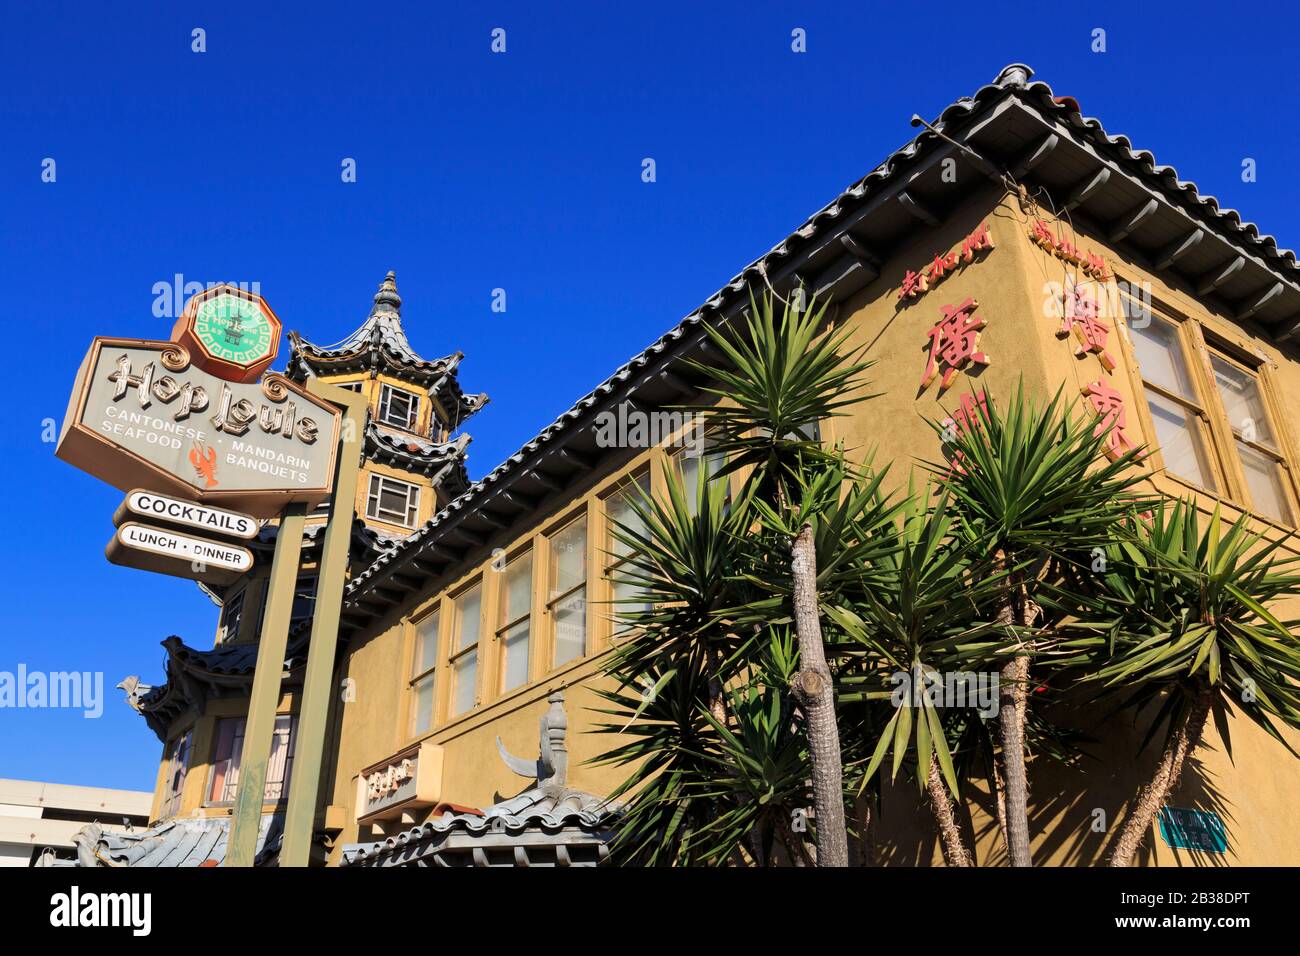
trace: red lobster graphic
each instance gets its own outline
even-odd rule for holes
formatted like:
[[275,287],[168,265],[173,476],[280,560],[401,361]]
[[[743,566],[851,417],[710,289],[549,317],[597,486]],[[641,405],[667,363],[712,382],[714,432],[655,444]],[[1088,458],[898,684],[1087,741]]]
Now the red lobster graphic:
[[196,440],[194,446],[189,455],[190,460],[195,469],[197,476],[205,480],[205,488],[217,487],[218,483],[216,479],[217,463],[217,453],[215,447],[207,446],[205,455],[203,445]]

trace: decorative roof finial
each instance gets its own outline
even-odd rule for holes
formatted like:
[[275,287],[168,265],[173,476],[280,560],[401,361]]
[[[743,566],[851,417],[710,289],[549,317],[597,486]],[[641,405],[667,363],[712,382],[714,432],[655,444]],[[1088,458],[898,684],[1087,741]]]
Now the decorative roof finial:
[[391,312],[400,315],[401,298],[397,291],[395,280],[395,272],[390,270],[383,281],[374,297],[374,305],[371,312],[372,315],[382,312]]
[[1020,63],[1014,63],[1004,67],[994,81],[995,85],[1003,87],[1024,87],[1034,74],[1034,70],[1026,64]]

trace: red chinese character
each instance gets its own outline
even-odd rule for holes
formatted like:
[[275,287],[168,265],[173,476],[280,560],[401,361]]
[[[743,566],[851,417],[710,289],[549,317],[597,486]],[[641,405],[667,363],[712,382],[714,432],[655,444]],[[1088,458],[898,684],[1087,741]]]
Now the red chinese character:
[[921,383],[923,391],[942,370],[940,393],[946,390],[959,370],[972,361],[985,366],[989,364],[989,358],[979,350],[979,332],[985,325],[985,319],[973,314],[978,305],[976,299],[968,298],[958,306],[947,305],[941,306],[943,317],[928,333],[930,341],[928,361]]
[[[944,422],[945,426],[942,436],[945,443],[952,444],[958,436],[964,436],[981,425],[980,409],[987,413],[987,393],[982,391],[978,396],[972,393],[968,393],[959,399],[960,407]],[[952,450],[951,455],[951,462],[948,476],[966,475],[964,463],[965,454],[958,450]]]
[[932,263],[927,270],[926,275],[927,280],[932,283],[942,279],[944,275],[953,270],[957,264],[957,255],[950,252],[946,254],[936,254]]
[[1084,271],[1093,278],[1102,282],[1108,281],[1109,277],[1103,256],[1089,252],[1086,257],[1086,262],[1084,266]]
[[1077,247],[1069,240],[1063,238],[1057,242],[1056,255],[1063,260],[1072,264],[1078,264],[1081,260],[1081,255]]
[[1030,238],[1033,242],[1048,251],[1052,251],[1055,247],[1056,243],[1055,238],[1046,224],[1041,220],[1036,219],[1031,228]]
[[1106,455],[1112,462],[1136,447],[1126,434],[1126,414],[1123,396],[1115,389],[1099,380],[1083,387],[1082,391],[1101,420],[1094,430],[1094,436],[1098,437],[1106,432]]
[[1097,354],[1102,366],[1109,373],[1115,369],[1115,361],[1106,348],[1110,329],[1098,316],[1098,306],[1096,300],[1087,287],[1075,285],[1066,295],[1063,322],[1057,334],[1063,336],[1073,332],[1078,342],[1074,354],[1080,358],[1089,352]]
[[987,392],[982,392],[977,396],[972,393],[968,393],[960,398],[960,408],[952,414],[952,418],[959,434],[966,434],[972,429],[979,426],[981,419],[980,410],[987,414]]
[[977,251],[990,250],[995,246],[989,232],[987,223],[983,223],[962,242],[961,260],[968,262],[972,261]]
[[908,270],[905,275],[898,295],[899,299],[916,297],[928,290],[928,282],[925,276]]

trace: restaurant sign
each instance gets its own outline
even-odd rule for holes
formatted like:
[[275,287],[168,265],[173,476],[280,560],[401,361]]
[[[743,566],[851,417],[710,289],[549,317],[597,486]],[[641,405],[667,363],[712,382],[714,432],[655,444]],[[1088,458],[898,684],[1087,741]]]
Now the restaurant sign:
[[198,580],[211,584],[230,584],[251,569],[253,564],[253,552],[241,546],[156,526],[127,521],[122,523],[105,550],[106,557],[113,564]]
[[[208,352],[191,352],[182,342],[95,338],[78,374],[56,452],[60,458],[122,490],[142,489],[216,505],[229,505],[256,517],[275,517],[290,502],[313,506],[330,495],[341,419],[339,410],[274,372],[255,382],[238,381],[242,361],[265,368],[266,350],[255,342],[245,350],[226,350],[217,364]],[[249,328],[240,322],[228,338],[242,338]]]

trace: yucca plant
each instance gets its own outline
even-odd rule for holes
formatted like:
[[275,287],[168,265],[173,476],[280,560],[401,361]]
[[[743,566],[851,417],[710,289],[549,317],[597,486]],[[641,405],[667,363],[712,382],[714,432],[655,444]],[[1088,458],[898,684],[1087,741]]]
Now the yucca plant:
[[[691,800],[693,808],[706,807],[709,822],[676,850],[676,861],[696,860],[702,832],[734,847],[748,820],[737,793],[754,781],[754,765],[740,758],[740,744],[762,740],[774,748],[772,714],[788,714],[801,742],[813,803],[812,824],[818,866],[848,865],[843,778],[832,674],[822,633],[819,584],[842,567],[827,554],[842,546],[838,531],[849,518],[838,508],[849,472],[842,456],[826,452],[813,437],[820,422],[861,398],[864,364],[844,354],[848,331],[823,333],[824,306],[776,309],[772,297],[751,301],[748,318],[724,332],[704,327],[722,359],[714,365],[686,363],[705,378],[719,403],[683,409],[703,418],[712,455],[727,461],[721,470],[702,481],[695,515],[673,474],[668,474],[669,502],[633,501],[642,530],[621,527],[614,532],[632,554],[621,577],[654,606],[620,615],[632,635],[610,668],[624,690],[612,709],[640,720],[657,705],[633,702],[626,690],[653,677],[654,686],[706,689],[700,715],[684,707],[671,716],[677,729],[642,732],[642,766],[619,792],[630,797],[633,819],[666,821],[648,808]],[[798,667],[787,676],[763,663],[781,630],[793,627]],[[734,500],[724,505],[726,480],[739,473],[744,487]],[[700,734],[695,721],[706,721],[708,743],[687,748],[683,736]],[[621,762],[634,759],[634,751],[623,748],[606,757]],[[691,772],[670,773],[662,786],[655,781],[691,761]],[[689,679],[677,673],[684,663],[695,668]],[[824,576],[818,563],[830,559]],[[654,748],[681,747],[672,754]]]
[[1226,746],[1230,747],[1228,715],[1234,711],[1248,718],[1289,749],[1276,723],[1300,729],[1300,645],[1294,620],[1281,621],[1269,608],[1276,602],[1300,595],[1300,560],[1282,550],[1289,538],[1270,541],[1249,529],[1247,515],[1226,526],[1217,507],[1204,525],[1192,501],[1156,504],[1146,516],[1136,513],[1105,550],[1106,559],[1089,603],[1093,616],[1074,625],[1085,634],[1071,645],[1098,663],[1087,679],[1109,695],[1123,695],[1126,707],[1158,707],[1148,740],[1165,727],[1164,746],[1150,781],[1141,789],[1107,852],[1110,866],[1130,866],[1157,813],[1173,791],[1188,760],[1200,744],[1211,715]]
[[1043,619],[1039,591],[1097,545],[1105,543],[1112,528],[1128,512],[1141,476],[1136,449],[1107,462],[1105,454],[1107,434],[1095,419],[1072,415],[1059,392],[1046,404],[1029,399],[1021,382],[1004,410],[987,393],[962,430],[934,423],[948,448],[950,461],[931,465],[941,486],[950,494],[957,519],[953,530],[972,555],[978,555],[990,574],[1005,575],[1004,590],[995,620],[1019,646],[1000,668],[999,753],[1005,789],[1005,839],[1011,866],[1032,866],[1028,820],[1028,786],[1025,759],[1025,721],[1030,671],[1037,643],[1025,636],[1033,628],[1048,630],[1054,622]]
[[946,494],[933,498],[928,487],[920,494],[910,493],[902,504],[897,520],[873,531],[896,539],[888,546],[871,549],[869,560],[861,565],[858,586],[839,590],[844,603],[827,606],[828,615],[848,637],[866,650],[861,670],[840,677],[842,699],[891,700],[895,708],[887,723],[875,730],[862,778],[864,784],[872,779],[892,750],[891,780],[908,763],[926,795],[940,835],[945,861],[952,866],[973,866],[974,858],[962,835],[954,803],[960,789],[948,742],[947,702],[926,691],[935,682],[944,688],[946,675],[976,676],[1013,650],[1004,629],[991,627],[984,612],[1002,592],[1005,573],[975,574],[965,548],[953,540],[953,517]]

